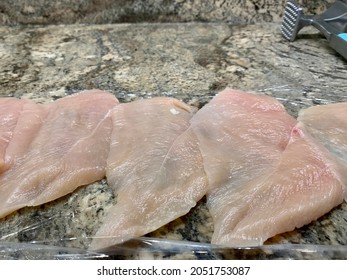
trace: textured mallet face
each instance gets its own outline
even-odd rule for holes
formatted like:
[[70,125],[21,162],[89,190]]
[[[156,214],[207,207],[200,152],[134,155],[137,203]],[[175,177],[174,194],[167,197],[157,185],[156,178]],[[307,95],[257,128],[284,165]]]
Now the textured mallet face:
[[288,1],[284,12],[282,24],[281,29],[282,34],[286,39],[290,41],[294,41],[299,30],[299,24],[301,15],[302,16],[303,12],[302,8],[298,7],[294,2]]

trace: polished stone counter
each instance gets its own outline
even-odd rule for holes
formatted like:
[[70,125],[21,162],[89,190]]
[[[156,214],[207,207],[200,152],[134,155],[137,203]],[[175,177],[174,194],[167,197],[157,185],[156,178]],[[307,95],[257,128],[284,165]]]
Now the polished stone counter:
[[[90,0],[80,0],[76,1],[64,0],[4,0],[0,2],[0,24],[12,25],[19,24],[74,24],[78,23],[95,24],[116,23],[165,22],[181,22],[202,21],[206,22],[225,21],[233,23],[245,23],[270,22],[278,21],[282,16],[286,0],[171,0],[104,0],[100,1]],[[327,9],[335,0],[296,0],[303,7],[306,14],[317,14]]]
[[[282,102],[290,114],[296,117],[299,110],[313,105],[347,101],[347,62],[330,48],[324,38],[311,28],[305,29],[295,42],[289,43],[282,38],[278,23],[261,23],[254,25],[232,25],[225,23],[179,23],[151,24],[72,25],[12,27],[0,27],[0,96],[26,98],[45,103],[84,89],[98,88],[112,92],[122,102],[129,102],[137,99],[158,96],[171,96],[201,108],[220,90],[229,87],[270,95]],[[82,187],[70,195],[42,206],[22,209],[0,220],[0,240],[8,242],[41,242],[52,245],[85,248],[110,208],[117,200],[107,183],[103,180],[87,186]],[[267,241],[267,244],[292,244],[347,245],[347,204],[344,203],[320,219],[295,231],[279,235]],[[191,212],[152,233],[147,237],[194,241],[203,244],[209,242],[214,227],[203,198]],[[323,251],[316,256],[295,251],[294,255],[286,251],[276,252],[259,250],[216,253],[216,248],[205,254],[204,258],[347,258],[347,254]],[[161,248],[154,250],[145,249],[123,253],[126,258],[191,258],[200,257],[188,250],[167,252]],[[118,255],[112,252],[113,258],[123,258]],[[22,258],[18,251],[14,257]],[[142,245],[130,244],[131,248]],[[13,256],[9,253],[5,258]]]

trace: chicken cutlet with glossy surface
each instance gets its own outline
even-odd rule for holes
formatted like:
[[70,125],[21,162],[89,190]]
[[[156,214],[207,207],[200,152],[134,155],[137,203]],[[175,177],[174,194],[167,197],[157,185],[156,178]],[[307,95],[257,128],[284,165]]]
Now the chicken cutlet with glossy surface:
[[1,173],[10,167],[10,163],[14,161],[12,160],[13,156],[7,149],[13,136],[17,123],[18,119],[20,116],[24,106],[31,106],[35,107],[37,105],[29,100],[25,100],[14,98],[1,98],[0,101],[0,173]]
[[[224,200],[223,205],[214,209],[215,216],[222,217],[214,234],[212,242],[229,246],[254,246],[261,245],[269,238],[281,233],[294,230],[312,222],[327,213],[335,207],[342,203],[346,193],[346,182],[343,178],[341,166],[324,147],[317,143],[304,129],[301,123],[293,128],[289,142],[276,165],[260,176],[243,185],[242,189],[235,192],[229,189],[227,195],[224,191],[212,193],[209,202],[212,207]],[[228,198],[227,202],[224,196]]]
[[307,131],[319,142],[323,145],[337,158],[343,163],[346,169],[345,173],[347,177],[347,102],[340,103],[324,105],[319,105],[304,109],[299,112],[298,120],[305,124]]
[[340,176],[340,167],[323,147],[319,145],[305,133],[303,129],[296,127],[296,120],[289,115],[278,101],[271,97],[251,94],[227,89],[219,94],[208,104],[197,113],[192,120],[192,126],[198,138],[210,187],[207,197],[207,204],[212,215],[214,223],[213,243],[229,246],[244,246],[259,245],[272,236],[299,227],[316,219],[336,206],[341,202],[344,195],[344,183]]
[[141,236],[154,230],[187,213],[205,194],[207,190],[207,181],[203,166],[202,159],[195,135],[189,128],[189,121],[193,115],[194,109],[173,98],[159,97],[151,99],[138,101],[117,106],[112,112],[113,130],[109,157],[107,163],[107,181],[117,195],[117,202],[113,207],[98,231],[90,247],[94,249],[100,249],[115,244],[120,243],[132,238]]
[[82,185],[88,184],[103,178],[106,173],[106,161],[109,150],[109,144],[112,128],[112,124],[110,112],[112,108],[118,104],[118,100],[110,93],[97,90],[92,90],[59,99],[49,104],[25,104],[20,113],[5,153],[11,162],[10,167],[0,175],[0,218],[22,207],[39,205],[66,195]]

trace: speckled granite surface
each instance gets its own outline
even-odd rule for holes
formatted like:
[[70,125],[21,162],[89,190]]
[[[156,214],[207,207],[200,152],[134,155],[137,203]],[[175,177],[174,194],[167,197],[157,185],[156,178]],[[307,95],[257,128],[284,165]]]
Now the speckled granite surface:
[[[305,29],[295,42],[289,43],[281,38],[278,23],[263,23],[255,25],[231,25],[224,23],[170,23],[162,24],[75,25],[36,27],[0,27],[0,97],[10,96],[30,98],[38,102],[47,102],[84,89],[97,88],[111,91],[123,102],[156,96],[172,96],[199,107],[203,106],[220,90],[227,86],[274,96],[281,101],[294,117],[301,108],[317,104],[347,101],[347,63],[329,47],[324,39],[313,29]],[[8,242],[41,242],[52,245],[85,248],[111,206],[117,199],[104,180],[79,189],[72,194],[40,207],[26,208],[0,220],[0,240]],[[204,249],[205,254],[199,256],[183,246],[173,250],[147,248],[140,244],[128,244],[129,249],[118,250],[122,255],[112,253],[114,258],[271,258],[347,258],[346,252],[324,250],[311,255],[308,251],[267,249],[225,251]],[[344,203],[320,219],[300,229],[274,237],[266,244],[296,244],[347,245],[347,204]],[[184,240],[209,243],[213,227],[211,218],[202,199],[190,213],[148,235],[173,240]],[[0,247],[0,258],[9,258],[14,255],[4,253]],[[17,252],[14,256],[20,258],[21,254]],[[143,249],[134,252],[134,247]]]
[[[0,24],[59,24],[86,23],[90,24],[136,22],[176,22],[199,21],[226,21],[236,23],[250,23],[266,21],[278,21],[282,16],[285,0],[213,0],[209,1],[203,0],[104,0],[80,0],[76,1],[62,0],[55,1],[45,0],[2,0],[0,3]],[[330,4],[335,0],[298,0],[297,2],[301,4],[305,7],[305,12],[312,13],[318,13],[325,9]]]

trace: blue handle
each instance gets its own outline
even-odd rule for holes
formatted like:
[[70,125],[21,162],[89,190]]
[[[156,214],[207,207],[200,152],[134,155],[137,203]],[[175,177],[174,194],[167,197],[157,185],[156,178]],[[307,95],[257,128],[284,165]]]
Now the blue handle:
[[347,42],[347,33],[342,33],[338,34],[338,36],[342,39]]
[[332,48],[334,49],[347,60],[347,33],[341,33],[337,35],[336,35],[332,33],[329,39],[329,43]]

